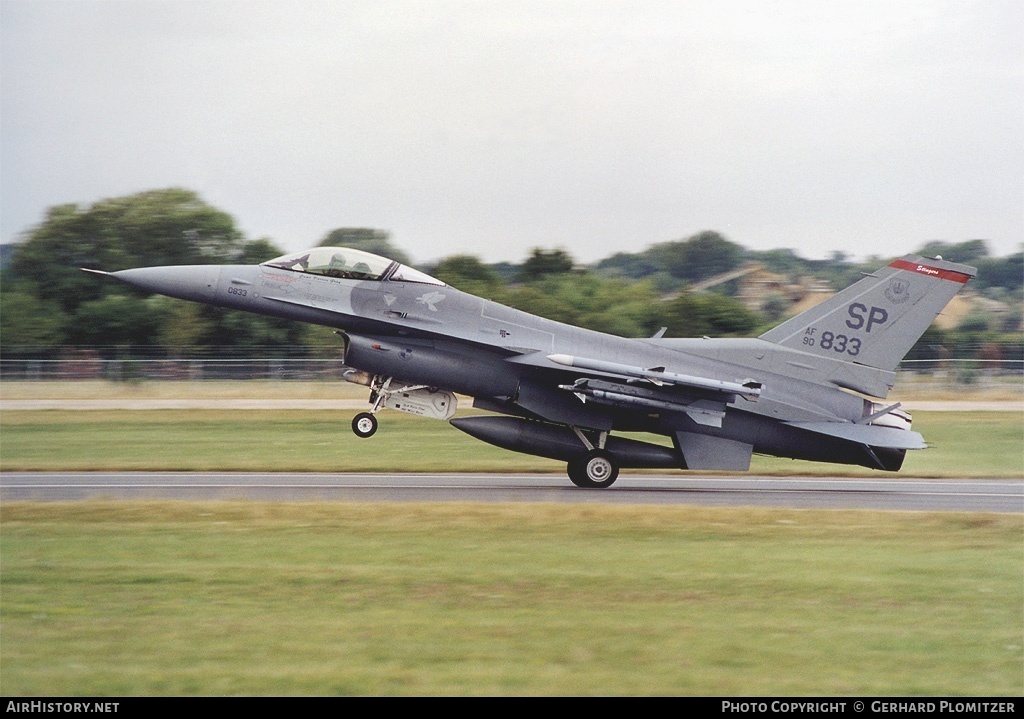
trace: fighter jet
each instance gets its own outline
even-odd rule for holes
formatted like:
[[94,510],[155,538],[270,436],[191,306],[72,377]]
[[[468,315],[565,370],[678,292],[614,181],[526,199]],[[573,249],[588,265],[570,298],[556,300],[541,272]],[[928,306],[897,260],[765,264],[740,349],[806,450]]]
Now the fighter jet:
[[[377,414],[383,407],[442,420],[473,437],[510,450],[565,461],[569,479],[580,488],[607,488],[624,468],[748,471],[753,453],[898,471],[908,450],[924,449],[926,444],[898,403],[883,403],[894,384],[897,365],[949,301],[977,271],[971,266],[913,255],[897,259],[811,309],[752,339],[665,338],[663,330],[649,338],[624,338],[548,320],[461,291],[409,266],[352,248],[320,247],[279,257],[256,266],[220,265],[149,267],[108,273],[89,269],[143,290],[206,304],[333,327],[341,337],[348,380],[368,386],[372,410],[356,415],[351,426],[357,437],[368,438],[378,430]],[[671,438],[671,446],[618,436],[612,432],[646,432]],[[456,417],[457,395],[472,398],[472,407],[494,414]]]

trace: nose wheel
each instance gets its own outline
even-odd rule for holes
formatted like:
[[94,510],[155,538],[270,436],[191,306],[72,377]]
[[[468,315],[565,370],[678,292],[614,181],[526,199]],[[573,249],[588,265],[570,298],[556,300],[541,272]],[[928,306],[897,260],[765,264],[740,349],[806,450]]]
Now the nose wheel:
[[357,437],[364,438],[371,437],[377,430],[378,426],[378,422],[373,414],[366,412],[361,412],[354,417],[352,423],[352,430]]
[[359,412],[352,420],[352,429],[355,435],[360,438],[368,438],[374,435],[379,427],[375,414],[383,405],[389,393],[388,389],[392,378],[379,375],[374,375],[370,385],[371,389],[369,401],[372,405],[371,412]]

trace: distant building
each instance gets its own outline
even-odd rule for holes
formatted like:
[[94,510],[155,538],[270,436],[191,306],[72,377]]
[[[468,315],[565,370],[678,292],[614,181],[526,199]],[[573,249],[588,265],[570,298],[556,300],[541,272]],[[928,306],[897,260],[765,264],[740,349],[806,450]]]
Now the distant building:
[[[778,319],[795,315],[807,310],[834,295],[835,291],[824,281],[806,276],[795,279],[769,271],[760,263],[752,262],[690,286],[688,291],[703,292],[730,282],[736,282],[735,296],[746,308]],[[1005,303],[983,297],[967,289],[955,296],[936,319],[935,324],[943,330],[953,329],[969,316],[977,314],[994,318],[997,324],[1004,326],[1003,318],[1009,318],[1012,308]]]
[[690,286],[689,291],[703,292],[730,282],[736,282],[735,296],[747,309],[770,315],[792,315],[818,304],[834,294],[834,290],[824,282],[811,277],[802,277],[795,280],[769,271],[760,263],[752,262]]

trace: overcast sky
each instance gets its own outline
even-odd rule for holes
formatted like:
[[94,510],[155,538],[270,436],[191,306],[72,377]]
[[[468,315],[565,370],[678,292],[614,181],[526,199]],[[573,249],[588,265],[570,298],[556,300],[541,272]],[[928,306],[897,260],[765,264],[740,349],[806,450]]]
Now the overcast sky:
[[712,229],[753,250],[791,247],[804,257],[898,255],[932,240],[987,239],[996,256],[1018,251],[1024,238],[1024,4],[1018,0],[809,0],[616,2],[380,0],[98,1],[0,0],[0,241],[10,242],[42,221],[46,208],[174,186],[196,190],[209,203],[231,214],[248,238],[268,237],[287,251],[311,246],[337,226],[381,227],[418,262],[468,252],[489,261],[525,259],[531,247],[563,247],[585,262]]

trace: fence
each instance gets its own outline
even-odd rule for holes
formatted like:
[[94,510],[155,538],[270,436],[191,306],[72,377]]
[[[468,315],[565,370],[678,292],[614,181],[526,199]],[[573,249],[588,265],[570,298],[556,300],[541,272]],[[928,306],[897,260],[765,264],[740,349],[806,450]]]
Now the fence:
[[[124,359],[81,358],[77,359],[0,359],[0,381],[52,381],[103,380],[125,382],[148,381],[261,380],[322,381],[341,381],[346,368],[340,359],[335,358],[145,359]],[[907,360],[900,364],[898,382],[950,386],[975,385],[973,386],[1020,388],[1024,379],[1024,360],[945,359],[941,360]]]
[[98,359],[0,360],[0,381],[24,380],[33,381],[95,380],[128,381],[156,380],[160,381],[199,380],[269,380],[340,381],[347,367],[338,359],[283,359],[279,358],[235,359]]
[[997,389],[1024,390],[1024,360],[1012,359],[993,360],[979,359],[930,359],[926,360],[903,360],[897,370],[897,387],[910,385],[923,386]]

